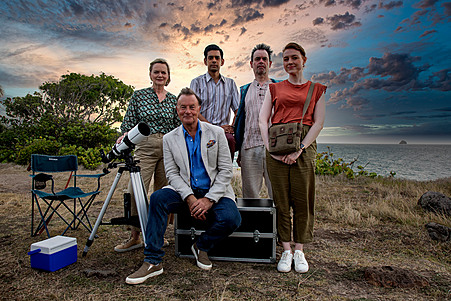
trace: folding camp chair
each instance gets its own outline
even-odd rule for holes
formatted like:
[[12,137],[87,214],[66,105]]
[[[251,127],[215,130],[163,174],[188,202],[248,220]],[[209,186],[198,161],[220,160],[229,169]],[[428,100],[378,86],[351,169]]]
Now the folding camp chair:
[[[73,155],[61,156],[49,156],[47,155],[31,154],[32,186],[32,203],[31,226],[31,237],[41,233],[45,230],[49,238],[50,237],[48,225],[53,216],[57,215],[67,226],[61,235],[64,235],[69,228],[73,229],[77,229],[80,224],[90,232],[92,231],[92,226],[88,217],[87,213],[95,198],[100,192],[100,177],[106,174],[82,175],[77,175],[78,165],[77,156]],[[77,184],[77,177],[93,178],[97,178],[97,189],[93,191],[85,193]],[[61,173],[63,172],[70,173],[66,186],[63,190],[57,191],[56,174],[51,176],[51,173]],[[40,221],[35,229],[34,225],[35,205],[40,215],[36,217]],[[51,181],[51,187],[47,187],[47,181]],[[77,202],[80,207],[77,212]],[[74,184],[68,187],[71,182]]]

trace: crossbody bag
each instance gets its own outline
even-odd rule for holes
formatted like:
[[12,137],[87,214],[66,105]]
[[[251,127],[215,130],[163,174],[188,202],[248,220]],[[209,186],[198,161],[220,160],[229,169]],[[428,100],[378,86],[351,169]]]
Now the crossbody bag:
[[315,84],[311,83],[306,100],[303,107],[303,111],[300,123],[285,123],[273,124],[269,129],[269,153],[276,155],[284,155],[292,153],[300,150],[301,146],[302,126],[303,128],[302,122],[305,114],[309,106],[313,92]]

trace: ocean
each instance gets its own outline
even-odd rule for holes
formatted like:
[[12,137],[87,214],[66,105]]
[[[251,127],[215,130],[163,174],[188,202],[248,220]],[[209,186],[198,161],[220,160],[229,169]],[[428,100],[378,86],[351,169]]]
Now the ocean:
[[395,178],[416,180],[423,181],[451,177],[451,145],[440,145],[430,144],[426,145],[412,144],[318,144],[318,153],[326,152],[330,151],[335,159],[342,158],[347,164],[358,158],[352,167],[356,172],[358,165],[365,166],[365,170],[369,172],[374,172],[382,176],[389,176],[391,171],[396,172]]

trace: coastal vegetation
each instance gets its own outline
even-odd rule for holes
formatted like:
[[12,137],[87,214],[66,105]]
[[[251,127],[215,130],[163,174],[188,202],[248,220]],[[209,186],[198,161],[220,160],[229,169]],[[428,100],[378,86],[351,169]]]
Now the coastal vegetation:
[[89,76],[73,73],[63,75],[58,82],[45,82],[39,87],[40,91],[21,97],[7,98],[1,102],[5,109],[6,116],[0,116],[0,162],[13,162],[17,164],[27,164],[32,153],[38,153],[52,155],[76,154],[79,158],[79,162],[87,168],[94,169],[100,164],[99,149],[106,149],[112,145],[118,135],[117,131],[111,126],[115,123],[121,121],[134,88],[111,76],[103,73],[97,76]]
[[[365,169],[366,165],[358,165],[356,170],[353,169],[355,163],[359,160],[356,158],[350,162],[346,162],[341,158],[335,158],[329,147],[328,146],[328,151],[324,152],[318,153],[316,157],[316,162],[315,173],[318,175],[332,175],[334,176],[342,174],[348,178],[353,179],[357,177],[371,177],[369,178],[382,177],[374,172],[370,172]],[[393,178],[396,174],[395,171],[391,171],[389,176]]]

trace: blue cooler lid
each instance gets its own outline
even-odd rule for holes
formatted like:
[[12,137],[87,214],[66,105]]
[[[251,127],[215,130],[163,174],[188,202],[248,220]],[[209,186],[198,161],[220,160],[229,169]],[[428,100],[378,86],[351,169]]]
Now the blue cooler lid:
[[77,241],[76,238],[69,237],[63,236],[56,236],[39,242],[33,243],[31,246],[30,251],[33,251],[38,249],[42,250],[40,252],[44,254],[52,254],[60,251],[75,245],[77,245]]

